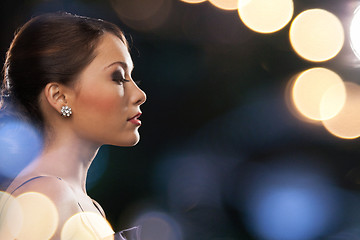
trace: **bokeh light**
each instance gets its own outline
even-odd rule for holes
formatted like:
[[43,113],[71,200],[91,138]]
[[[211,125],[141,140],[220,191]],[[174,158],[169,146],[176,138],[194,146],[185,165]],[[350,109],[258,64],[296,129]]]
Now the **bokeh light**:
[[351,139],[356,138],[360,136],[360,86],[355,83],[349,82],[345,82],[345,86],[347,94],[345,105],[337,115],[331,119],[325,120],[322,122],[324,126],[329,132],[338,137],[347,139]]
[[335,57],[339,53],[343,46],[344,42],[344,29],[339,19],[334,14],[322,9],[310,9],[299,14],[292,22],[289,35],[291,44],[296,53],[303,58],[310,61],[319,62],[326,61]]
[[216,7],[225,10],[236,10],[238,8],[238,4],[239,0],[210,0],[208,1]]
[[292,0],[246,0],[244,1],[239,1],[238,10],[239,15],[244,24],[253,31],[261,33],[270,33],[278,31],[287,25],[291,19],[293,15],[294,9],[294,5]]
[[42,194],[34,192],[26,192],[16,197],[16,201],[12,201],[8,208],[8,213],[6,218],[6,222],[8,227],[15,238],[21,240],[27,240],[50,239],[54,234],[58,226],[59,218],[58,213],[56,207],[52,201],[47,197]]
[[97,213],[91,212],[79,212],[67,220],[62,229],[61,234],[61,240],[68,240],[72,239],[83,240],[93,240],[104,239],[109,240],[113,239],[114,232],[110,224],[106,220],[106,219]]
[[[154,177],[154,186],[159,193],[163,195],[171,212],[179,222],[186,239],[194,236],[198,239],[211,239],[215,233],[219,234],[223,231],[227,232],[231,232],[230,221],[223,207],[222,196],[222,176],[227,175],[231,170],[240,160],[233,158],[230,152],[220,154],[215,148],[209,149],[202,145],[200,138],[196,146],[192,144],[193,140],[188,141],[189,146],[179,151],[172,151],[168,149],[163,154],[156,169]],[[207,134],[208,141],[212,141],[210,136]],[[222,131],[218,127],[217,132]],[[210,132],[203,129],[208,134]],[[218,143],[220,138],[217,138]],[[229,144],[226,141],[225,145]]]
[[147,1],[139,0],[126,1],[120,0],[110,0],[111,4],[113,8],[123,23],[137,30],[142,31],[148,31],[156,29],[160,27],[165,23],[167,18],[170,14],[172,5],[172,1],[160,0],[145,0]]
[[220,195],[220,187],[218,175],[216,167],[212,163],[213,159],[212,156],[204,153],[188,152],[183,152],[171,153],[165,157],[163,162],[159,166],[157,173],[161,180],[162,181],[158,183],[166,186],[160,186],[165,189],[166,189],[168,202],[171,208],[175,211],[182,211],[185,209],[190,209],[202,205],[213,206],[217,206],[221,204]]
[[[21,216],[20,207],[16,199],[12,196],[9,193],[0,191],[0,239],[5,239],[3,240],[11,239],[15,239],[18,233],[19,233],[19,229],[14,229],[14,227],[12,223],[11,218],[21,219]],[[9,208],[11,206],[12,206],[12,210],[10,213]],[[19,222],[15,224],[20,224]],[[17,210],[16,212],[13,210]]]
[[321,194],[317,194],[314,189],[287,187],[274,187],[267,189],[268,192],[261,195],[256,199],[253,206],[254,212],[253,220],[255,227],[255,231],[265,239],[275,239],[294,240],[313,239],[314,235],[321,233],[317,228],[321,229],[323,224],[327,222],[326,215],[327,207],[322,207],[322,202],[326,201]]
[[140,215],[135,222],[135,224],[141,226],[141,238],[139,239],[146,240],[183,240],[182,233],[180,227],[176,221],[169,215],[163,212],[155,211],[150,211]]
[[330,231],[334,225],[338,222],[341,212],[339,194],[322,173],[309,169],[296,163],[292,166],[289,163],[285,165],[276,164],[257,169],[250,173],[251,177],[247,182],[250,183],[244,190],[247,194],[238,198],[245,198],[245,208],[247,224],[249,229],[256,237],[256,239],[273,240],[309,240],[314,239]]
[[1,162],[0,167],[0,174],[9,178],[13,178],[14,177],[39,154],[42,149],[42,139],[40,135],[33,126],[27,123],[13,118],[9,118],[4,120],[0,126],[0,158]]
[[353,18],[351,22],[350,29],[350,40],[351,46],[355,54],[359,59],[360,57],[360,30],[359,32],[360,26],[360,9],[359,7],[355,10]]
[[180,1],[192,4],[201,3],[206,1],[208,0],[180,0]]
[[323,120],[332,118],[341,110],[344,105],[346,98],[346,90],[343,81],[339,75],[332,71],[325,68],[312,68],[301,73],[296,80],[292,89],[292,99],[295,106],[300,113],[306,117],[313,120]]

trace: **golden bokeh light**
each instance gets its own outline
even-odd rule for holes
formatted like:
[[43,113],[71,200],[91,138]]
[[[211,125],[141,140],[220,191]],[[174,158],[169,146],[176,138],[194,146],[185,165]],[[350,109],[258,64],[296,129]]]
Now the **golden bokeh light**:
[[343,46],[344,42],[344,29],[339,19],[334,14],[322,9],[310,9],[299,14],[292,22],[289,35],[291,44],[296,53],[303,58],[310,61],[321,62],[329,60],[335,57],[339,53]]
[[344,106],[340,112],[334,117],[330,119],[326,120],[322,122],[325,128],[332,134],[340,138],[348,139],[352,139],[356,138],[360,136],[360,86],[354,83],[349,82],[345,82],[345,84],[347,95],[346,101]]
[[23,220],[21,228],[19,233],[16,239],[25,239],[29,240],[34,239],[50,239],[55,232],[58,226],[59,216],[56,207],[52,201],[47,197],[42,194],[33,192],[28,192],[20,195],[16,198],[21,208],[22,215]]
[[192,4],[201,3],[206,1],[208,0],[180,0],[180,1]]
[[209,0],[210,3],[216,7],[225,10],[236,10],[238,8],[238,4],[239,0]]
[[59,216],[55,205],[51,200],[42,194],[34,192],[27,192],[16,197],[14,201],[11,202],[7,209],[6,222],[7,227],[11,233],[15,238],[13,239],[27,240],[50,239],[54,234],[58,226]]
[[[21,216],[20,207],[15,198],[9,194],[10,193],[0,191],[0,239],[5,239],[3,240],[11,239],[15,239],[19,231],[15,224],[11,224],[11,218],[15,218],[19,219],[19,216]],[[10,210],[10,206],[12,206],[13,210],[11,211]],[[17,210],[16,213],[14,210]],[[11,225],[15,225],[14,229],[14,226]]]
[[325,120],[333,117],[338,114],[344,105],[346,98],[346,90],[343,81],[339,75],[332,71],[325,68],[312,68],[301,73],[296,80],[292,89],[292,101],[299,112],[306,117],[313,120]]
[[293,16],[294,8],[293,0],[240,0],[238,4],[238,11],[240,18],[247,27],[256,32],[263,33],[272,33],[278,31],[287,25]]
[[105,240],[113,240],[114,238],[113,236],[114,232],[110,224],[100,215],[96,213],[92,212],[81,212],[74,215],[66,221],[61,232],[61,240],[70,240],[74,239],[79,240],[96,240],[100,239]]

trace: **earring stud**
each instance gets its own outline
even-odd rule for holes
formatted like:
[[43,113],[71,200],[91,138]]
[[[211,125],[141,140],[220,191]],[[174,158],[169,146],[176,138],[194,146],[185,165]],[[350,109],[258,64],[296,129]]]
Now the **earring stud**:
[[62,116],[66,117],[70,117],[72,113],[72,111],[70,107],[66,106],[62,106],[61,111]]

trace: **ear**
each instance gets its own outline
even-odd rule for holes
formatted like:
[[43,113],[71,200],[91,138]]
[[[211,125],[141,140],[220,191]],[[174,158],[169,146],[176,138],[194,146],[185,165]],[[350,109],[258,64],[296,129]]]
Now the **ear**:
[[45,97],[50,106],[54,108],[56,111],[60,113],[61,109],[61,107],[67,104],[67,99],[66,88],[62,85],[58,83],[54,82],[50,82],[52,83],[49,83],[45,86],[44,91]]

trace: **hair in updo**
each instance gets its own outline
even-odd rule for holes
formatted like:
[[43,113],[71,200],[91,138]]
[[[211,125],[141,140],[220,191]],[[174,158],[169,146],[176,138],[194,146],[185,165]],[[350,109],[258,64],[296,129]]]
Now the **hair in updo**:
[[41,130],[44,128],[44,121],[39,104],[39,97],[41,92],[49,82],[57,82],[69,86],[74,83],[76,77],[95,57],[95,49],[102,36],[106,33],[110,33],[116,36],[128,47],[127,42],[121,30],[114,24],[103,20],[74,15],[62,12],[46,14],[35,17],[30,20],[16,33],[8,51],[3,69],[4,77],[1,88],[1,101],[0,105],[11,105],[24,118],[28,120]]

